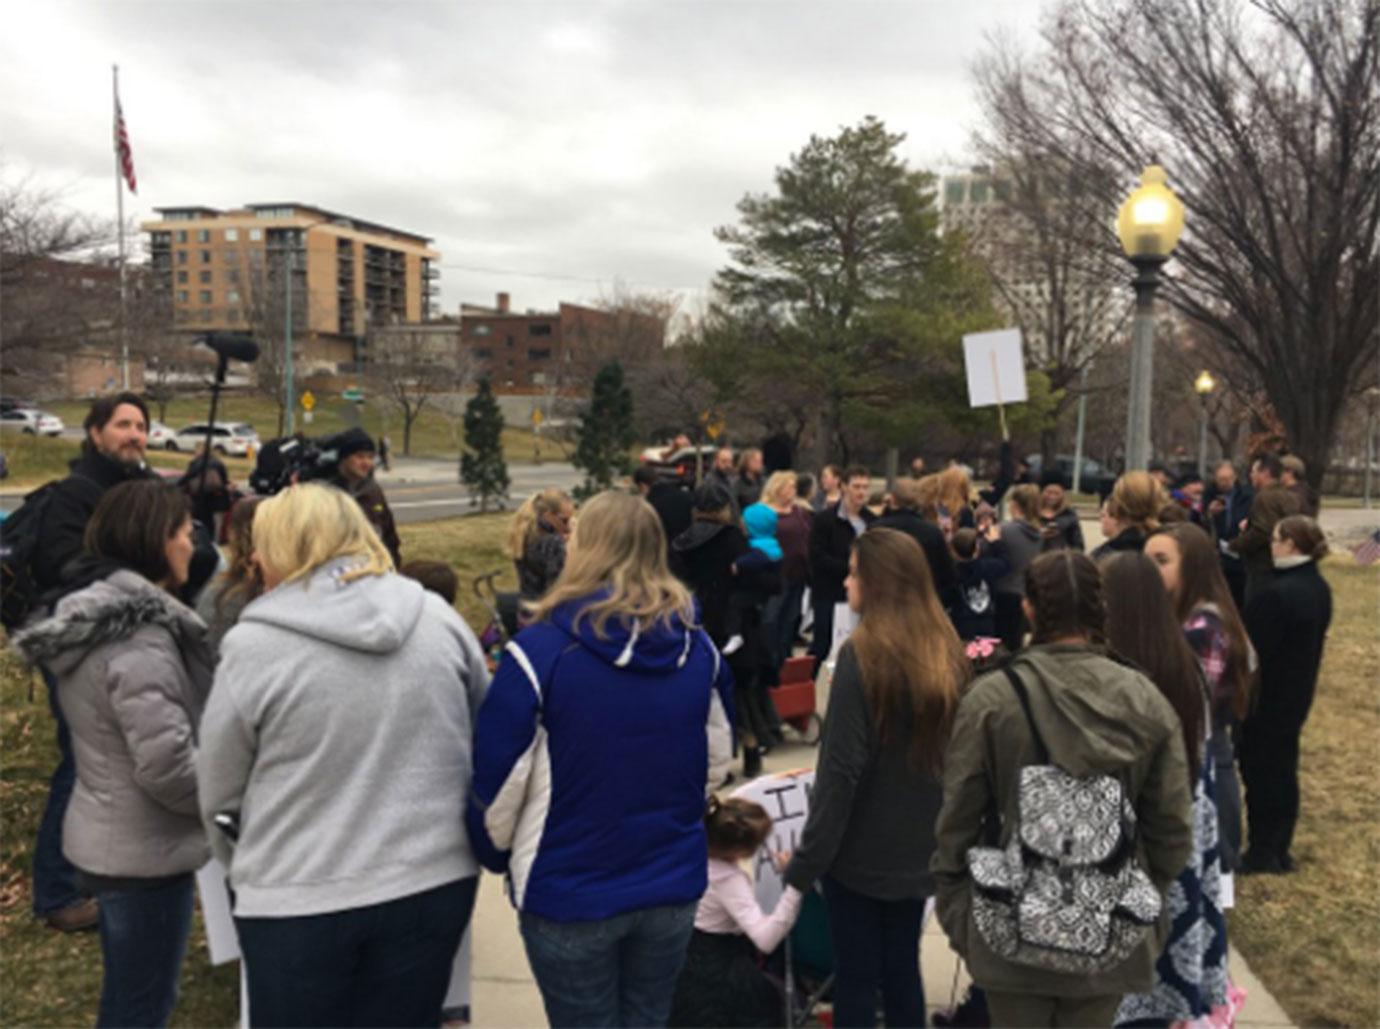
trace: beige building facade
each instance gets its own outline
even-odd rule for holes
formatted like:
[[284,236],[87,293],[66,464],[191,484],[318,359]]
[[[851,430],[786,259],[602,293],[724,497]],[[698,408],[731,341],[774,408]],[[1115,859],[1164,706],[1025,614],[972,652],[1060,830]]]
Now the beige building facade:
[[140,226],[148,234],[151,269],[170,295],[174,326],[189,332],[238,331],[281,340],[290,314],[295,348],[303,373],[349,372],[367,360],[367,338],[371,325],[428,321],[435,312],[439,256],[427,237],[304,204],[285,201],[222,211],[206,207],[156,208],[160,218]]

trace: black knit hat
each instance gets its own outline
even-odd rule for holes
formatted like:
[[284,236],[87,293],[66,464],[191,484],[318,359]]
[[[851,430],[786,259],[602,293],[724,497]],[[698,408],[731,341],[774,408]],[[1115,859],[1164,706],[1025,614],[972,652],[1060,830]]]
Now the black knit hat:
[[356,453],[363,452],[376,453],[376,447],[373,439],[363,428],[353,427],[342,432],[335,437],[335,446],[337,453],[337,460],[343,460]]
[[726,487],[717,481],[706,481],[695,490],[692,501],[694,510],[704,512],[715,512],[731,506],[733,502],[732,496]]

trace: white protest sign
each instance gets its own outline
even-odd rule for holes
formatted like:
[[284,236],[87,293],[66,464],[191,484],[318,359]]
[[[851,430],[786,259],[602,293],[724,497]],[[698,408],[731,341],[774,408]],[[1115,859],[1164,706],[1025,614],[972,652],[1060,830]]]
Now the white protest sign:
[[231,911],[225,869],[217,859],[213,858],[195,874],[205,926],[210,960],[213,966],[240,959],[241,953]]
[[963,339],[970,408],[1024,402],[1028,399],[1021,335],[1018,329],[1002,330],[965,335]]
[[858,624],[858,616],[846,602],[834,605],[834,611],[831,646],[829,659],[831,662],[837,659],[839,649],[849,637]]
[[764,808],[773,821],[771,834],[752,859],[752,872],[757,900],[762,909],[769,912],[774,908],[784,888],[781,872],[776,866],[775,854],[792,852],[796,849],[808,815],[810,794],[816,776],[813,768],[761,777],[745,784],[731,795],[754,802]]

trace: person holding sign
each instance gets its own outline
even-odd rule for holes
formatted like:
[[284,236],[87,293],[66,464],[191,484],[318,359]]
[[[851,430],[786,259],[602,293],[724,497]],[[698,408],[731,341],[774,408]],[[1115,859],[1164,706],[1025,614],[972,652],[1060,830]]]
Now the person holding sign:
[[969,666],[957,634],[939,602],[924,553],[914,539],[894,529],[876,528],[861,535],[853,545],[845,587],[849,606],[861,616],[857,627],[840,652],[831,689],[808,819],[784,880],[800,892],[822,879],[835,961],[834,1024],[841,1027],[875,1025],[877,988],[880,984],[888,1026],[925,1025],[924,993],[917,966],[925,898],[934,890],[928,863],[935,848],[934,827],[942,799],[938,773],[960,689],[969,677]]

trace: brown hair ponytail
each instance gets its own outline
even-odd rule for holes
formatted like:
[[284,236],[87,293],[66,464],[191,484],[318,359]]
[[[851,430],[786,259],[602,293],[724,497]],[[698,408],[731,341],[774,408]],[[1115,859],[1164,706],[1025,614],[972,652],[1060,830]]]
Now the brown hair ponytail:
[[722,801],[712,796],[707,803],[704,820],[710,856],[725,859],[731,859],[756,851],[771,833],[772,823],[770,816],[759,804],[740,798],[731,798]]

